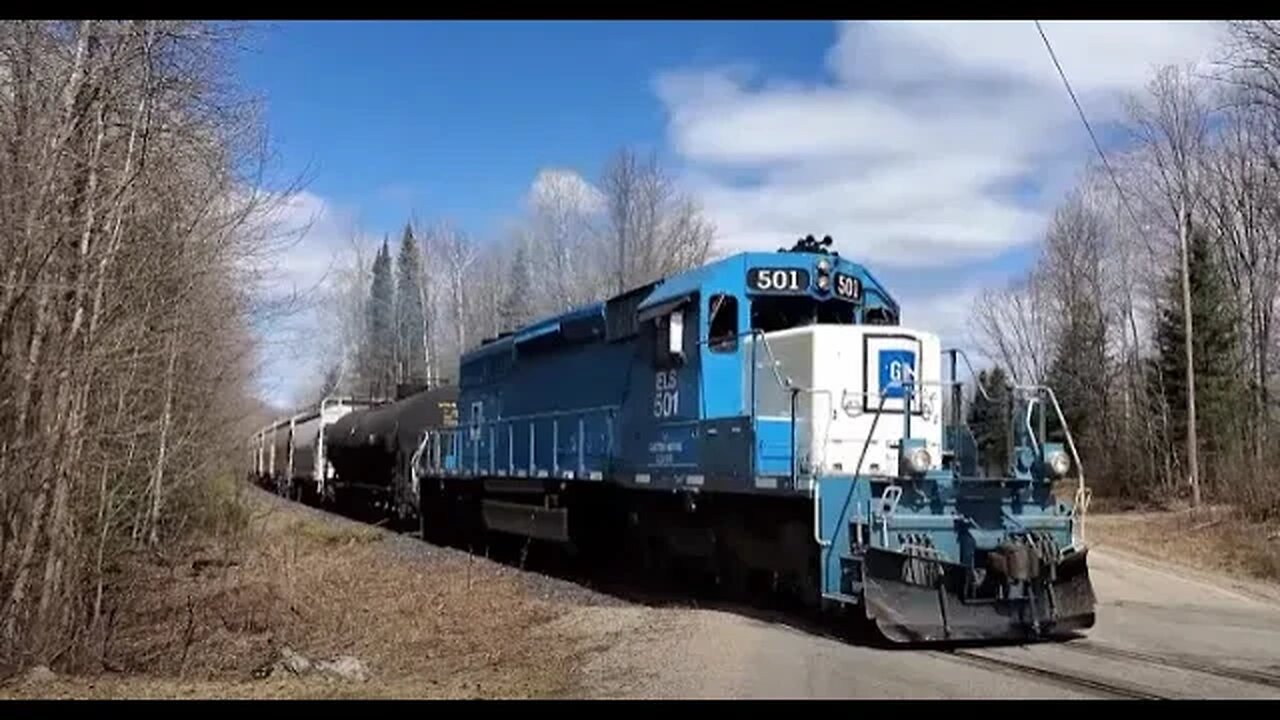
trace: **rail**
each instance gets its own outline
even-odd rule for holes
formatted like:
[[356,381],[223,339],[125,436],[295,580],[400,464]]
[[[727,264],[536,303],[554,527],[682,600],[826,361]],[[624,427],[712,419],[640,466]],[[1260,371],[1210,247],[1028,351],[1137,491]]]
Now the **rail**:
[[[1069,427],[1053,389],[1047,385],[1037,384],[1014,384],[1013,391],[1043,392],[1049,397],[1062,428],[1077,472],[1077,486],[1072,505],[1073,531],[1078,531],[1080,541],[1085,541],[1084,521],[1091,498],[1091,488],[1087,487],[1083,465],[1081,461]],[[990,402],[995,400],[982,383],[967,354],[963,349],[957,347],[944,350],[944,352],[962,357],[972,377],[974,386],[984,399]],[[1036,434],[1031,427],[1031,413],[1040,401],[1037,397],[1028,403],[1028,412],[1025,422],[1034,451],[1039,452],[1039,444],[1036,439]],[[953,381],[955,380],[953,362]]]
[[[973,380],[975,387],[987,401],[994,401],[993,397],[989,394],[979,378],[979,374],[974,368],[967,354],[962,348],[956,347],[952,348],[947,348],[943,350],[944,355],[948,353],[959,356],[963,358]],[[955,378],[953,369],[952,383],[956,385],[962,384]]]
[[[903,432],[900,442],[904,442],[911,438],[910,423],[912,412],[912,404],[916,396],[915,387],[943,387],[955,385],[957,381],[915,381],[916,375],[914,369],[906,368],[910,380],[891,386],[891,388],[901,387],[903,394]],[[885,402],[891,396],[884,390],[873,393],[864,388],[860,393],[865,400],[873,395],[879,396],[879,403],[859,456],[859,460],[855,468],[854,477],[860,475],[862,465],[880,417],[883,413]],[[894,498],[892,504],[894,508],[901,496],[901,488],[895,484],[890,484],[884,491],[882,501],[890,496]],[[882,530],[883,537],[882,542],[887,546],[888,517],[884,516]]]
[[[875,429],[884,407],[885,402],[889,396],[884,393],[877,393],[880,397],[880,401],[868,432],[868,436],[864,441],[854,472],[854,478],[859,476],[871,440],[874,436]],[[814,481],[813,488],[814,536],[820,547],[828,547],[832,544],[830,540],[823,540],[821,536],[820,513],[820,483]]]

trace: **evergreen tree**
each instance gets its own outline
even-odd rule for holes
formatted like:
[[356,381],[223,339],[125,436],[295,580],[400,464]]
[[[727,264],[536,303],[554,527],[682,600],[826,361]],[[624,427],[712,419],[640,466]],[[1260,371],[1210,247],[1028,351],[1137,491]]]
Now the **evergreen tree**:
[[1003,368],[997,366],[989,370],[980,371],[978,381],[990,396],[990,400],[975,388],[974,396],[969,408],[967,423],[974,437],[979,457],[978,473],[992,475],[1004,473],[1010,462],[1008,451],[1011,431],[1010,399],[1008,378]]
[[513,258],[508,282],[498,312],[503,331],[511,331],[519,328],[530,320],[531,312],[529,299],[532,286],[530,274],[528,253],[524,242],[519,242]]
[[394,324],[395,290],[388,244],[385,239],[373,264],[370,297],[368,308],[368,333],[366,379],[373,395],[389,395],[394,383],[393,364],[395,339]]
[[[1105,426],[1105,385],[1108,362],[1106,346],[1106,328],[1099,298],[1083,296],[1070,299],[1066,318],[1056,342],[1052,361],[1047,372],[1046,384],[1052,389],[1058,401],[1067,427],[1078,445],[1096,452],[1106,445],[1103,434]],[[1056,412],[1046,398],[1045,427],[1048,441],[1066,443],[1066,434]]]
[[[1226,449],[1238,431],[1240,418],[1244,417],[1247,399],[1241,392],[1245,385],[1241,380],[1243,370],[1231,289],[1215,255],[1212,242],[1204,228],[1193,225],[1188,237],[1188,270],[1192,311],[1193,337],[1192,341],[1198,438],[1204,453],[1212,457]],[[1155,330],[1157,354],[1152,380],[1166,403],[1169,422],[1169,439],[1177,457],[1185,458],[1187,431],[1187,390],[1183,298],[1180,265],[1175,265],[1164,280],[1164,292]]]
[[397,263],[396,308],[397,373],[399,381],[407,383],[418,383],[425,380],[424,308],[421,281],[421,257],[411,227],[406,223]]

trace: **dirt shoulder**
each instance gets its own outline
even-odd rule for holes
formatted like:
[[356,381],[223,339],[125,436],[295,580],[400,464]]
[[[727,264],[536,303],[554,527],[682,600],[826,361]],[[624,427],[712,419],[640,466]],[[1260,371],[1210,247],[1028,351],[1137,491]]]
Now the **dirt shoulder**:
[[[532,698],[610,694],[609,670],[595,658],[663,630],[666,624],[650,622],[650,611],[563,581],[527,573],[457,551],[434,547],[416,539],[298,506],[250,488],[247,499],[253,512],[250,530],[239,543],[207,543],[172,550],[168,558],[139,560],[138,583],[116,616],[101,669],[76,675],[14,677],[0,685],[0,697],[281,697]],[[319,671],[316,663],[334,661],[356,669],[346,677]],[[289,656],[305,670],[299,675],[285,666]]]
[[1280,523],[1264,524],[1250,521],[1232,508],[1214,506],[1197,509],[1151,510],[1120,512],[1091,512],[1086,519],[1086,535],[1090,544],[1168,569],[1229,578],[1237,589],[1269,600],[1280,600]]

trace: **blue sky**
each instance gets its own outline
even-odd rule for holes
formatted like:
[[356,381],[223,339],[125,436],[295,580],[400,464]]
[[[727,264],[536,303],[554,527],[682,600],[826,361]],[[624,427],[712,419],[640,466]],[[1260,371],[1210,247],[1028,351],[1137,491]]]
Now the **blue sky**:
[[661,69],[728,63],[766,48],[772,64],[786,73],[815,74],[837,30],[829,23],[789,23],[425,22],[289,22],[262,26],[253,52],[243,58],[243,78],[252,90],[267,96],[267,119],[285,174],[307,173],[309,191],[344,206],[358,208],[361,222],[376,230],[401,226],[411,208],[429,215],[447,215],[481,236],[500,230],[500,218],[519,212],[519,200],[541,167],[568,166],[591,175],[620,144],[664,149],[664,107],[650,86]]
[[[516,214],[540,171],[576,172],[589,182],[619,145],[658,149],[718,226],[722,250],[773,249],[803,234],[832,234],[841,253],[862,261],[899,293],[906,322],[953,337],[962,334],[972,302],[983,289],[1004,284],[1031,258],[1053,204],[1095,154],[1032,22],[932,23],[688,22],[283,22],[263,27],[241,65],[243,82],[264,98],[279,177],[307,173],[306,191],[290,209],[316,221],[283,269],[300,286],[320,280],[319,269],[352,233],[397,235],[411,211],[424,220],[448,219],[478,238],[495,237]],[[1124,93],[1142,89],[1155,65],[1201,59],[1216,45],[1216,26],[1196,23],[1045,23],[1046,32],[1096,129],[1120,118]],[[286,404],[315,369],[298,363],[295,355],[269,354],[263,394]]]

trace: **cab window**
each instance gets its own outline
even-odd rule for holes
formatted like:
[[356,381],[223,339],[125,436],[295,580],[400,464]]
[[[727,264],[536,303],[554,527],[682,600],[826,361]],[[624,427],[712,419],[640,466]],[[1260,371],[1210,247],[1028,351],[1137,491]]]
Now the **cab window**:
[[708,340],[709,348],[714,352],[733,352],[737,349],[738,319],[737,299],[734,295],[722,294],[715,294],[708,300],[708,312],[710,318]]
[[836,300],[820,301],[808,296],[761,296],[753,299],[751,306],[751,319],[752,329],[767,332],[818,324],[830,324],[841,325],[852,324],[856,321],[855,306],[847,302]]

